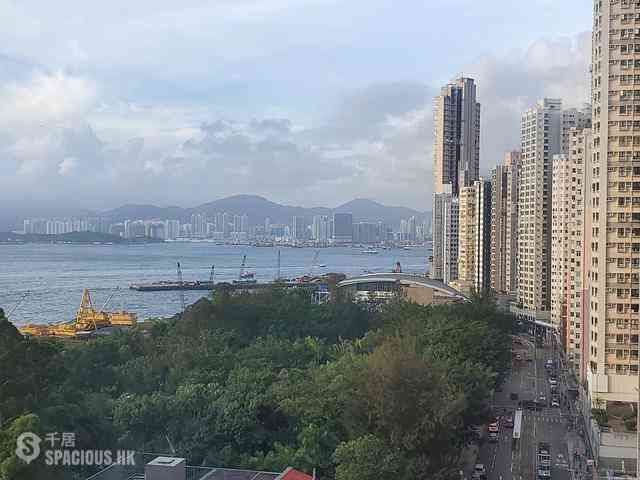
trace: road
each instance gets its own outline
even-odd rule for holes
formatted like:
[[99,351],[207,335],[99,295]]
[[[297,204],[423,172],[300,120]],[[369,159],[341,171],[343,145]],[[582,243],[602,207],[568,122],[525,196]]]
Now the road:
[[[537,446],[540,441],[551,445],[552,465],[552,480],[571,480],[570,461],[567,445],[569,436],[567,415],[564,409],[547,407],[540,411],[524,410],[520,440],[514,443],[512,430],[501,425],[498,443],[490,443],[485,439],[480,449],[479,462],[486,465],[488,480],[537,480],[536,467]],[[515,412],[519,401],[510,399],[510,393],[517,393],[519,399],[537,398],[541,393],[545,394],[548,405],[551,399],[551,391],[545,367],[546,360],[553,358],[554,350],[549,343],[535,349],[530,342],[522,349],[523,361],[513,361],[512,369],[503,386],[501,391],[496,393],[493,399],[493,408],[496,415]],[[566,394],[566,387],[558,377],[560,395]]]

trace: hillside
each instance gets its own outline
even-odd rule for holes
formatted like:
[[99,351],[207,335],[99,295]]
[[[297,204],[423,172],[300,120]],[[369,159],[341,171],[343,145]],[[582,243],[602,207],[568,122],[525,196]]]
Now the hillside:
[[116,209],[101,214],[112,217],[114,221],[123,221],[127,219],[143,219],[166,218],[188,221],[193,213],[204,213],[211,216],[218,212],[226,212],[232,215],[248,214],[251,225],[261,224],[268,217],[272,223],[290,223],[293,216],[303,216],[309,220],[315,215],[330,215],[334,212],[346,212],[353,213],[355,221],[382,221],[387,224],[396,227],[400,224],[401,219],[416,216],[419,220],[430,214],[403,207],[386,206],[368,199],[358,199],[348,202],[333,209],[322,207],[309,208],[278,204],[260,196],[252,195],[237,195],[206,203],[193,208],[167,207],[159,207],[151,205],[125,205]]

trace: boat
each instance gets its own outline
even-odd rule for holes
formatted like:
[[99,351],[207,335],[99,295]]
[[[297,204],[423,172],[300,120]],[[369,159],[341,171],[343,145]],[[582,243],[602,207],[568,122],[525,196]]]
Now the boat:
[[317,265],[318,267],[322,268],[326,268],[327,266],[326,264],[322,263],[321,263]]
[[370,248],[369,249],[363,250],[362,253],[367,254],[378,254],[379,252],[377,250]]

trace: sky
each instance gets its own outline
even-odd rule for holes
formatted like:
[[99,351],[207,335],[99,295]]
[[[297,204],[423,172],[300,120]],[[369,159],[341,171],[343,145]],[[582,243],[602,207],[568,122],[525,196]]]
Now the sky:
[[592,3],[584,0],[481,0],[146,0],[109,2],[0,0],[0,210],[33,214],[81,208],[103,210],[129,203],[193,206],[229,195],[251,193],[291,205],[332,207],[354,198],[369,198],[387,204],[430,210],[432,191],[433,100],[442,86],[461,73],[476,79],[481,106],[481,172],[486,175],[507,150],[518,148],[520,112],[544,96],[563,98],[566,106],[579,106],[586,101]]

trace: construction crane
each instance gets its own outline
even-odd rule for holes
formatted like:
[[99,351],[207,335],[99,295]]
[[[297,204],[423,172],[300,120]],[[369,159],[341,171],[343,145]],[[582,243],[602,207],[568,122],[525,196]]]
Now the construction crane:
[[18,301],[13,307],[6,315],[6,319],[9,319],[11,316],[23,302],[26,299],[30,293],[29,290],[22,295]]
[[109,295],[103,304],[101,310],[104,311],[104,310],[115,295],[115,294],[119,292],[119,287],[116,287],[114,291]]
[[185,304],[184,285],[183,276],[180,262],[177,262],[177,273],[179,288],[179,297],[181,305],[181,312],[184,313],[185,309]]
[[211,298],[213,299],[215,294],[214,282],[215,266],[216,265],[212,265],[209,280],[209,282],[211,294]]

